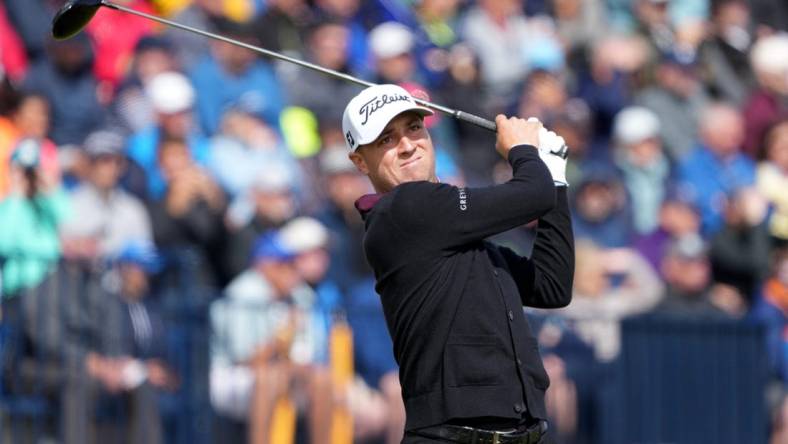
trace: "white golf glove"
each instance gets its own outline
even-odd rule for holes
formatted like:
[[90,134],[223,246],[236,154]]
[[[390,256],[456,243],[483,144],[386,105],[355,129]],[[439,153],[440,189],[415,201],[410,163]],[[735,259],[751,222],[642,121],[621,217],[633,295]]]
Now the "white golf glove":
[[[540,159],[545,163],[549,170],[556,186],[569,186],[566,177],[567,151],[568,149],[563,138],[552,131],[550,131],[543,127],[540,131],[539,136],[539,143],[538,150]],[[539,121],[534,117],[527,119],[530,121]]]

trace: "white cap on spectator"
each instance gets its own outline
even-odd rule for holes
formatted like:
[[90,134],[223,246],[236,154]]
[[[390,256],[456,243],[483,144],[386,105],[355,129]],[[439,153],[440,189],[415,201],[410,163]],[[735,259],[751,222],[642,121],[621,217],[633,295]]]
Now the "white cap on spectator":
[[783,33],[760,38],[754,45],[750,53],[751,61],[753,68],[756,72],[762,72],[779,75],[788,74],[788,34]]
[[619,143],[626,144],[636,143],[659,135],[660,129],[660,124],[659,119],[655,113],[648,108],[636,106],[632,106],[622,110],[615,116],[613,132],[615,138]]
[[377,26],[370,32],[368,40],[370,49],[375,57],[379,59],[391,58],[410,52],[413,46],[414,40],[413,35],[409,28],[399,22],[390,21],[381,24]]
[[150,100],[155,111],[164,114],[176,114],[191,109],[194,103],[195,97],[195,91],[187,77],[177,72],[166,72],[157,75],[150,80],[146,87],[146,93]]
[[349,158],[346,148],[340,145],[341,146],[329,146],[323,149],[319,157],[319,164],[322,172],[327,175],[331,175],[357,171],[355,166]]
[[290,171],[287,166],[280,162],[269,162],[257,172],[252,187],[255,191],[266,193],[283,193],[292,191],[294,184],[294,179]]
[[282,244],[286,246],[288,250],[295,252],[297,254],[327,246],[328,238],[328,232],[324,225],[315,219],[308,217],[297,217],[286,224],[280,230],[280,237]]

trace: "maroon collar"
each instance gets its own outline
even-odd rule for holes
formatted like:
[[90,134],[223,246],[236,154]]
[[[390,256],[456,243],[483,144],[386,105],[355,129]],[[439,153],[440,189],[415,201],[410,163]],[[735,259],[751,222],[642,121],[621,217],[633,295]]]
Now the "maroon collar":
[[385,194],[379,193],[373,194],[367,194],[362,196],[355,201],[355,206],[358,211],[363,216],[370,211],[374,206]]

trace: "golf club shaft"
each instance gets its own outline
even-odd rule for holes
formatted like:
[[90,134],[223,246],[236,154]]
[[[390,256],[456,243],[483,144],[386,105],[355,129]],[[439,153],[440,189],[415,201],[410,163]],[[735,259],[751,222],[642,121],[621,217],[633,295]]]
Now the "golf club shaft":
[[[102,0],[102,6],[139,16],[163,24],[242,47],[266,56],[291,63],[352,82],[367,87],[375,84],[357,78],[350,75],[326,68],[304,61],[220,35],[185,25],[166,19]],[[432,103],[418,98],[414,98],[416,102],[420,104],[452,116],[460,120],[476,125],[494,132],[498,129],[493,121],[468,113]]]

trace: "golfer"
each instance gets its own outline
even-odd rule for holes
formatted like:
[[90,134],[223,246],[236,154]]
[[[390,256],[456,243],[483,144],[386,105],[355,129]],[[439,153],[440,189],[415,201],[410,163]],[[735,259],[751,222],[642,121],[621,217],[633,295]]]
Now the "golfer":
[[[434,112],[417,104],[409,93],[394,84],[368,87],[350,101],[343,114],[343,131],[355,166],[369,178],[377,194],[364,195],[355,203],[365,222],[364,253],[373,268],[394,347],[407,416],[403,443],[451,442],[466,443],[539,443],[547,427],[544,398],[549,381],[541,361],[536,341],[521,307],[558,308],[570,303],[574,264],[573,240],[566,191],[564,141],[537,121],[497,116],[496,151],[512,165],[513,179],[501,185],[479,188],[462,188],[440,182],[435,173],[435,152],[423,119]],[[522,257],[507,248],[492,244],[484,238],[538,220],[532,257]]]

